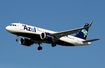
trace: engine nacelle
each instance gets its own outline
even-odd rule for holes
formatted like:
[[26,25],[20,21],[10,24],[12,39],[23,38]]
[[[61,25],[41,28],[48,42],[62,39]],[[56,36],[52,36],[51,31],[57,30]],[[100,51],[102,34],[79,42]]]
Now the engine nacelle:
[[25,38],[21,38],[20,40],[20,44],[27,46],[31,46],[34,42],[29,39]]
[[46,33],[41,33],[40,36],[41,39],[45,39],[46,37]]
[[45,33],[41,33],[40,36],[40,37],[43,41],[43,39],[47,39],[48,40],[49,39],[50,40],[54,39],[53,38],[52,34],[44,32]]

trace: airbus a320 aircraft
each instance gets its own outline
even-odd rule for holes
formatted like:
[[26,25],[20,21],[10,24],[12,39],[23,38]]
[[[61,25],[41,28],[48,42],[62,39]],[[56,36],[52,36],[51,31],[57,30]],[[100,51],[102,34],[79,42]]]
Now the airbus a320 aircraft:
[[[38,48],[36,49],[41,50],[42,50],[42,46],[39,44],[46,43],[51,44],[52,47],[55,47],[58,43],[58,45],[67,46],[81,46],[90,45],[91,43],[92,42],[100,39],[96,39],[86,40],[88,33],[88,31],[93,22],[93,20],[90,24],[86,23],[83,27],[70,30],[58,32],[52,31],[45,29],[37,27],[24,24],[20,23],[13,23],[6,27],[6,30],[11,33],[16,35],[17,37],[16,41],[20,43],[22,45],[26,46],[30,46],[34,44],[38,44]],[[71,34],[76,34],[75,36],[71,36]],[[22,38],[19,38],[20,35]]]

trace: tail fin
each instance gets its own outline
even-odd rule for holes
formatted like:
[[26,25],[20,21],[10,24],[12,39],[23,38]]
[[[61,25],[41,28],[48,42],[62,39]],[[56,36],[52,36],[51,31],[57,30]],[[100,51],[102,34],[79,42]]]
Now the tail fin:
[[75,36],[79,38],[86,39],[88,35],[88,31],[93,22],[93,21],[89,24],[87,23],[83,26],[85,27],[90,26],[87,28],[83,29],[76,34]]

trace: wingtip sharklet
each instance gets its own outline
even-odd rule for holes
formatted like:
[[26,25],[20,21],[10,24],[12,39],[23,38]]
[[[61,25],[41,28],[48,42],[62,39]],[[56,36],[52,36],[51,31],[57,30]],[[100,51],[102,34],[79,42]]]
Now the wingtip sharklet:
[[87,28],[91,27],[94,21],[93,19],[90,24],[88,24],[90,25],[83,28]]
[[92,24],[93,24],[94,20],[93,19],[89,26],[90,28]]

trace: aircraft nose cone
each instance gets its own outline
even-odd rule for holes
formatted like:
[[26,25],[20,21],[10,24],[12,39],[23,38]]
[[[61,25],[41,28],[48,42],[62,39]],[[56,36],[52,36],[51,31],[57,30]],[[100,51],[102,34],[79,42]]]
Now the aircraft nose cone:
[[8,30],[8,26],[4,29]]
[[10,31],[11,30],[9,26],[8,25],[5,29],[8,31]]

